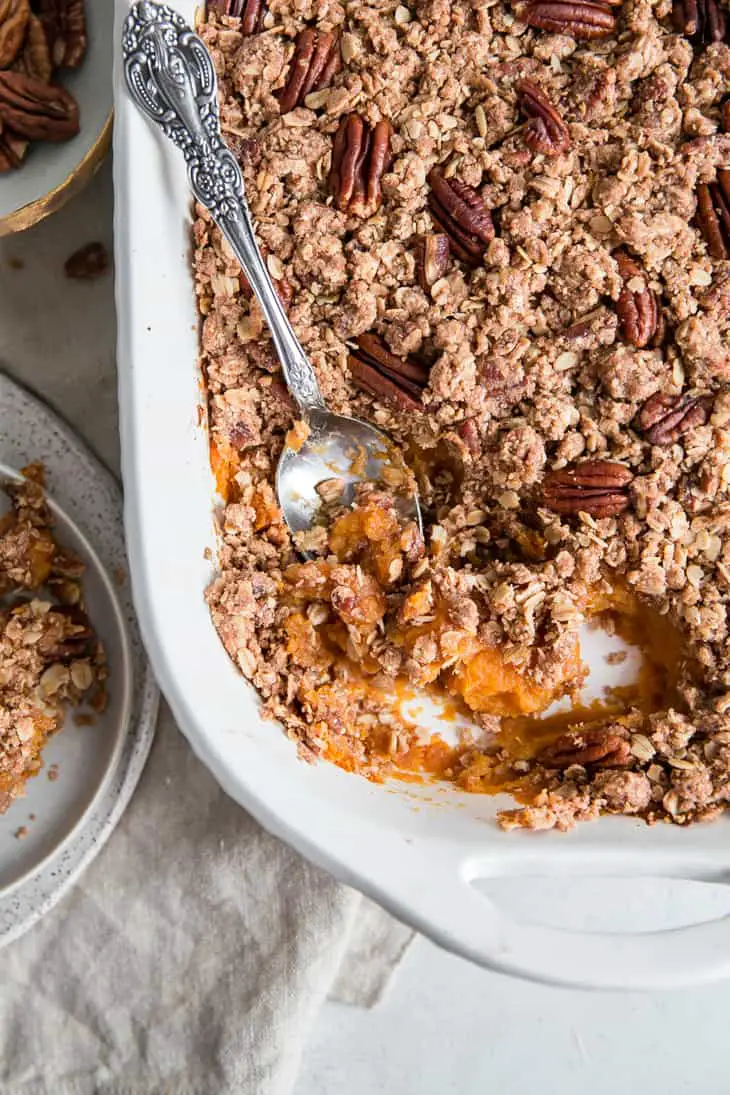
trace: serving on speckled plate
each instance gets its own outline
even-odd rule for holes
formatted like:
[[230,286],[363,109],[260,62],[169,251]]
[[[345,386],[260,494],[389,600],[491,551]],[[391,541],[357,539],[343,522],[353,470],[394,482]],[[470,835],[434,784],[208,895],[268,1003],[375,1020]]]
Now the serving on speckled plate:
[[[0,728],[0,783],[3,791],[0,818],[0,947],[16,938],[55,905],[101,848],[117,823],[139,779],[154,733],[158,694],[140,639],[127,580],[120,488],[65,425],[48,408],[6,376],[0,375],[0,477],[13,499],[0,494],[2,529],[0,555],[3,585],[1,694],[4,719]],[[42,491],[36,479],[19,474],[35,459],[44,467],[46,487]]]
[[93,710],[102,711],[107,705],[105,654],[84,607],[82,578],[85,568],[83,560],[59,544],[54,535],[53,518],[44,493],[44,473],[41,464],[27,467],[20,481],[9,481],[4,488],[12,506],[0,521],[0,593],[4,599],[0,615],[0,814],[24,793],[27,780],[38,774],[42,765],[42,752],[48,738],[60,730],[69,711],[84,701],[90,705],[84,718],[93,720]]

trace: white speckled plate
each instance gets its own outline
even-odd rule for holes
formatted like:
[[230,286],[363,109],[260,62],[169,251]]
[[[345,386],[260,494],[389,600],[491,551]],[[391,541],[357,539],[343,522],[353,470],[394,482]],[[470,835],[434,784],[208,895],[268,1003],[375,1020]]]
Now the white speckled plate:
[[40,460],[46,468],[48,493],[54,509],[58,539],[81,555],[88,567],[83,584],[91,618],[105,645],[110,667],[109,708],[90,725],[78,725],[72,717],[44,750],[45,769],[28,783],[26,795],[0,817],[0,947],[18,936],[54,905],[108,839],[133,792],[152,744],[159,694],[144,653],[133,610],[126,568],[121,492],[115,481],[62,422],[44,405],[9,378],[0,373],[0,478],[8,478],[32,460]]

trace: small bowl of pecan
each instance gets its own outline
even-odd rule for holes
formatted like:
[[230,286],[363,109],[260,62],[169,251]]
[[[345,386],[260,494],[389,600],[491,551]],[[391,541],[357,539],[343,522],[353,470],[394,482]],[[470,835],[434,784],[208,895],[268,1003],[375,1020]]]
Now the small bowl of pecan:
[[112,89],[111,73],[113,4],[85,0],[0,0],[0,236],[26,229],[59,208],[92,177],[102,161],[111,141]]

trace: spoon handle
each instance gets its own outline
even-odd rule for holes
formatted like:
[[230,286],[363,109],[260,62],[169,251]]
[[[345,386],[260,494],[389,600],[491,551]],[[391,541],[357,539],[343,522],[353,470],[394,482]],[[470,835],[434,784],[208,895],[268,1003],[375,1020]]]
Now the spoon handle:
[[219,125],[216,73],[205,45],[178,14],[166,5],[141,0],[132,7],[125,24],[122,41],[126,83],[135,102],[184,153],[190,185],[197,200],[206,207],[231,246],[260,305],[270,330],[288,387],[303,413],[326,407],[315,374],[289,322],[257,245],[252,219],[245,196],[243,178],[238,163],[223,141]]

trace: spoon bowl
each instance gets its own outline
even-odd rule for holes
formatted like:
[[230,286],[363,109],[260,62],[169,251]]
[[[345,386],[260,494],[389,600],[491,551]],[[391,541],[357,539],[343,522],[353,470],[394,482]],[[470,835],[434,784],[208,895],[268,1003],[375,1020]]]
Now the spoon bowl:
[[[363,481],[387,481],[402,468],[404,486],[412,479],[391,439],[383,432],[362,420],[339,415],[329,411],[316,409],[310,412],[307,421],[309,433],[299,446],[285,445],[277,470],[277,493],[284,517],[292,532],[304,531],[312,526],[322,499],[317,489],[325,480],[339,479],[343,481],[341,500],[346,505],[352,501],[356,484]],[[415,520],[422,532],[420,508],[413,486],[405,492],[398,492],[402,502],[400,509],[405,518]]]

